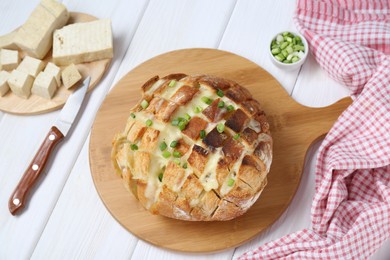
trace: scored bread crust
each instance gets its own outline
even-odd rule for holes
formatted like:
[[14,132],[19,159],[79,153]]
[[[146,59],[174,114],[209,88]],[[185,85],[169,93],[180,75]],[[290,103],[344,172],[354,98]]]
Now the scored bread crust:
[[[122,179],[127,190],[131,191],[143,206],[152,213],[183,220],[198,221],[229,220],[244,214],[256,201],[267,183],[267,177],[272,159],[272,140],[267,120],[259,102],[255,100],[247,89],[230,80],[208,75],[197,75],[191,76],[179,73],[162,77],[156,76],[147,81],[142,87],[143,97],[136,106],[132,108],[124,131],[114,136],[111,158],[117,173]],[[166,148],[160,146],[164,142],[168,144]],[[176,145],[171,143],[176,140]]]

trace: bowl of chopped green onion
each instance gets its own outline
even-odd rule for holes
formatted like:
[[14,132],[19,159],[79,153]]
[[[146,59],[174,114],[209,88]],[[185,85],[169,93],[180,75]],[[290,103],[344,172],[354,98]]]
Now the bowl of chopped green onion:
[[306,59],[309,51],[308,43],[304,37],[298,33],[294,33],[286,31],[277,34],[272,39],[270,45],[269,51],[271,59],[276,66],[283,69],[292,70],[298,69],[302,65]]

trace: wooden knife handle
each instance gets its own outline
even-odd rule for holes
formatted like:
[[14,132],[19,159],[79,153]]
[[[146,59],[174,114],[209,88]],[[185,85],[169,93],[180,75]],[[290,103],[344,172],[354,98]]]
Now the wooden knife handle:
[[18,184],[11,196],[8,203],[9,209],[13,216],[19,209],[23,208],[26,202],[26,198],[29,192],[33,186],[36,182],[40,174],[43,170],[53,149],[64,137],[64,136],[57,128],[53,126],[50,130],[31,163],[21,179]]

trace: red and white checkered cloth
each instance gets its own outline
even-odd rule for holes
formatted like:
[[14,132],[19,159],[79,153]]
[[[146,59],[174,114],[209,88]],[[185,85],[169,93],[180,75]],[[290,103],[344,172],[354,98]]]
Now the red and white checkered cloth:
[[350,88],[353,94],[354,102],[339,118],[322,143],[317,161],[316,176],[316,191],[312,207],[312,228],[297,232],[265,244],[254,250],[243,254],[239,259],[366,259],[376,251],[390,235],[390,1],[360,0],[298,0],[294,21],[301,33],[308,39],[313,55],[321,66],[328,72],[329,76]]

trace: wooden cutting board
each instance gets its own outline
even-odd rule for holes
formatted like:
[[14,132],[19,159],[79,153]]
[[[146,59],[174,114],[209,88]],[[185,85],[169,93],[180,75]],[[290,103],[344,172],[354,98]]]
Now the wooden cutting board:
[[[72,92],[74,91],[75,87],[68,90],[62,84],[55,94],[52,99],[49,100],[32,94],[28,99],[21,98],[13,94],[10,90],[4,97],[0,97],[0,109],[1,111],[14,114],[25,115],[41,114],[56,110],[62,107]],[[83,78],[78,82],[82,82],[86,77],[91,76],[91,82],[88,91],[92,90],[100,81],[109,66],[111,59],[105,59],[88,63],[77,64],[76,66]],[[68,24],[71,24],[81,22],[87,22],[97,20],[97,17],[82,13],[71,12]],[[52,53],[50,51],[43,60],[45,63],[52,61]],[[19,52],[22,58],[25,56],[25,53]]]
[[[256,64],[244,58],[231,53],[210,49],[186,49],[170,52],[153,58],[138,66],[121,79],[102,104],[93,126],[90,142],[90,163],[92,175],[96,188],[104,204],[116,220],[137,237],[157,246],[169,249],[188,252],[212,252],[238,246],[256,236],[276,221],[290,203],[298,187],[302,174],[305,155],[310,145],[316,140],[326,134],[341,113],[352,102],[348,97],[328,107],[322,108],[313,108],[305,107],[295,102],[272,76]],[[111,141],[115,133],[122,131],[129,115],[129,110],[141,97],[140,86],[154,75],[164,76],[176,72],[191,74],[210,74],[231,79],[248,88],[253,95],[262,105],[268,117],[274,142],[274,157],[268,179],[268,184],[259,199],[246,214],[234,220],[223,222],[187,222],[154,215],[143,209],[134,196],[125,189],[120,178],[116,175],[110,160]]]

